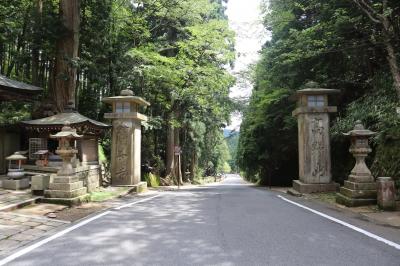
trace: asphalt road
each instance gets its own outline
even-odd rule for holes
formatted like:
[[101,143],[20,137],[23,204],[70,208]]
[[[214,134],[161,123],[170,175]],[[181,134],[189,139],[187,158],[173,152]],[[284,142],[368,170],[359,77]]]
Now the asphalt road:
[[14,260],[8,265],[169,265],[364,265],[400,265],[400,251],[390,246],[282,200],[273,192],[252,187],[236,176],[230,176],[222,184],[173,192],[163,192],[161,196],[120,210],[115,210],[91,222],[45,244]]

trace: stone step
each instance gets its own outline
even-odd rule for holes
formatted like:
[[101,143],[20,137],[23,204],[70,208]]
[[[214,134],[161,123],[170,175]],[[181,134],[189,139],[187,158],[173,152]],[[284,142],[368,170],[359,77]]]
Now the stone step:
[[68,183],[50,183],[49,186],[49,190],[55,190],[70,191],[82,188],[83,186],[83,181],[76,181],[78,182]]
[[87,192],[87,188],[85,187],[83,187],[81,188],[69,191],[57,190],[45,190],[44,196],[46,197],[44,198],[73,198],[82,196],[86,194]]
[[357,199],[374,199],[376,200],[377,195],[377,191],[376,189],[370,190],[353,190],[345,187],[341,187],[340,189],[340,193],[347,197]]
[[349,189],[356,190],[376,190],[377,188],[377,186],[375,182],[367,183],[362,183],[349,181],[345,181],[343,186]]
[[338,193],[336,197],[336,202],[340,204],[344,205],[348,207],[356,207],[361,206],[372,205],[376,204],[377,200],[372,198],[370,199],[361,199],[351,198],[339,193]]
[[52,181],[52,183],[73,183],[79,181],[79,177],[74,175],[72,176],[55,176]]

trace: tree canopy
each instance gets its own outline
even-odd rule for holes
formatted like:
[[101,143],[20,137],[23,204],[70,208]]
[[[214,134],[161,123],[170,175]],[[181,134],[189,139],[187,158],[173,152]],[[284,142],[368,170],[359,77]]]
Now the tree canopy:
[[[182,171],[189,172],[192,179],[208,169],[210,173],[223,169],[227,159],[221,129],[228,123],[233,104],[229,97],[229,89],[235,81],[228,71],[234,60],[234,33],[229,29],[223,1],[219,0],[75,0],[34,0],[11,1],[5,0],[0,7],[0,74],[42,87],[46,90],[42,102],[32,114],[36,117],[43,116],[43,109],[51,109],[55,112],[60,111],[68,100],[73,100],[79,112],[93,119],[101,120],[108,107],[100,103],[103,97],[117,95],[123,89],[129,88],[153,104],[145,112],[151,118],[145,125],[142,161],[151,163],[159,175],[176,175],[173,150],[174,146],[182,146],[184,152],[182,156]],[[65,43],[71,36],[75,38],[70,46],[78,45],[77,53]],[[67,11],[74,16],[69,24],[65,15]],[[74,90],[57,97],[62,89]],[[103,142],[107,151],[110,139],[106,137]],[[79,14],[73,14],[74,10],[79,10]],[[26,118],[25,112],[21,117]]]
[[[341,133],[350,130],[356,120],[362,120],[369,129],[379,132],[378,136],[373,140],[374,152],[369,160],[375,176],[400,176],[399,133],[399,119],[395,109],[399,104],[396,94],[396,78],[393,74],[393,65],[398,59],[400,43],[399,34],[399,21],[400,3],[396,1],[362,1],[330,0],[326,1],[302,0],[285,0],[281,1],[264,1],[264,26],[272,32],[272,38],[264,44],[254,75],[255,88],[245,115],[241,129],[238,156],[239,164],[248,177],[264,183],[289,184],[298,177],[297,140],[297,121],[290,114],[296,107],[291,95],[309,81],[316,81],[324,87],[341,90],[341,95],[331,103],[338,105],[339,112],[336,117],[332,117],[332,155],[334,180],[342,182],[346,178],[353,164],[351,156],[348,152],[349,142]],[[381,21],[373,21],[368,15],[356,2],[368,3],[376,16],[391,23],[386,30]],[[391,56],[390,47],[394,48],[395,58]]]

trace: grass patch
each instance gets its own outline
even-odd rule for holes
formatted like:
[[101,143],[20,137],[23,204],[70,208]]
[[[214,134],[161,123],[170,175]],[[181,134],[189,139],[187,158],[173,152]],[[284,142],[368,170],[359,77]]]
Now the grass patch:
[[215,181],[216,180],[214,176],[206,176],[208,177],[197,178],[193,180],[193,184],[196,185],[201,185],[210,183],[214,183]]
[[335,204],[336,202],[336,192],[328,192],[324,193],[316,193],[310,194],[310,196],[308,197],[315,199],[331,204]]
[[160,185],[160,178],[157,176],[151,173],[147,173],[149,174],[145,174],[144,177],[147,183],[148,187],[159,187]]
[[96,202],[101,202],[114,198],[118,197],[121,194],[128,191],[131,188],[123,187],[114,188],[116,187],[110,187],[108,188],[104,188],[100,189],[97,191],[90,193],[91,201]]

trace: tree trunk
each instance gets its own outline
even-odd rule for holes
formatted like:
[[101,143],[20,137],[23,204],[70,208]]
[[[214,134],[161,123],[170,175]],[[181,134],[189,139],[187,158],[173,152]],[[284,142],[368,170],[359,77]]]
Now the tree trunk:
[[196,170],[197,160],[197,156],[196,149],[193,149],[192,154],[192,156],[190,164],[190,168],[189,172],[190,170],[191,181],[193,182],[194,179],[196,174],[195,172]]
[[387,53],[387,58],[390,68],[394,83],[394,87],[396,90],[399,99],[400,101],[400,73],[396,55],[394,48],[391,42],[391,37],[393,34],[392,28],[388,19],[386,15],[382,17],[383,30],[384,34],[383,34],[385,39],[384,41]]
[[76,61],[78,56],[79,40],[80,14],[80,0],[60,0],[60,18],[62,19],[65,30],[65,34],[57,41],[57,50],[56,61],[54,66],[51,85],[49,93],[58,111],[62,112],[67,104],[71,102],[74,106],[75,100],[75,94],[77,75]]
[[[176,176],[179,183],[179,184],[183,184],[182,177],[181,164],[181,160],[178,160],[178,155],[175,155],[175,153],[174,153],[175,159],[176,157],[175,170],[174,168],[175,178]],[[175,147],[180,146],[180,132],[179,128],[175,128],[174,131],[174,145]]]
[[[170,176],[174,174],[174,166],[175,162],[174,157],[174,150],[175,142],[174,144],[175,138],[175,130],[171,123],[168,123],[167,136],[166,155],[166,176]],[[171,121],[173,118],[173,114],[171,113],[168,118],[169,118],[168,121]]]
[[34,37],[32,51],[32,81],[33,85],[40,86],[39,73],[39,49],[41,45],[41,28],[42,20],[43,4],[43,0],[37,0],[36,5],[35,19],[34,28]]

